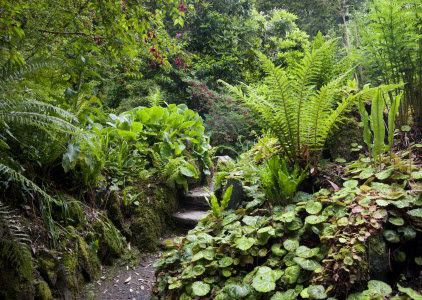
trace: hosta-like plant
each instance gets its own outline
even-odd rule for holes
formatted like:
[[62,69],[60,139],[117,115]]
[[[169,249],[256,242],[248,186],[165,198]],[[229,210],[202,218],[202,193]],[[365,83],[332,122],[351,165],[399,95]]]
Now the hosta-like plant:
[[303,58],[296,63],[285,68],[279,66],[275,66],[273,62],[262,54],[258,53],[258,58],[267,76],[262,83],[256,87],[248,86],[241,88],[225,84],[230,90],[235,95],[259,117],[263,125],[267,128],[277,137],[285,155],[291,162],[317,160],[331,130],[340,120],[341,116],[347,109],[356,97],[355,93],[356,89],[355,82],[347,82],[348,72],[338,72],[336,67],[332,65],[335,52],[335,43],[331,41],[323,41],[322,37],[317,37],[311,51],[306,52]]

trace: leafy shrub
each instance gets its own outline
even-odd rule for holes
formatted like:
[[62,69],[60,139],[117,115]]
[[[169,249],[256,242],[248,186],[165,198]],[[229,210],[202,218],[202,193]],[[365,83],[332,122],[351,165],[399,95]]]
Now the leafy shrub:
[[[188,178],[199,178],[200,169],[207,172],[209,164],[208,152],[209,148],[208,140],[205,135],[202,120],[197,114],[183,105],[172,105],[166,107],[154,106],[149,108],[143,107],[134,109],[120,115],[111,114],[107,123],[103,125],[98,124],[94,126],[90,133],[75,141],[69,145],[68,150],[63,159],[64,170],[85,170],[85,183],[90,182],[92,186],[96,183],[101,172],[113,181],[112,184],[118,187],[124,186],[133,181],[152,176],[161,176],[170,186],[176,184],[187,188]],[[146,174],[145,169],[149,170]]]
[[188,81],[189,88],[188,90],[190,95],[189,104],[191,108],[196,110],[204,116],[204,121],[206,129],[210,137],[210,142],[212,146],[225,146],[237,149],[242,148],[242,144],[254,139],[253,132],[257,129],[256,123],[250,111],[241,105],[231,97],[221,94],[208,88],[205,83],[194,81]]
[[[421,210],[422,203],[416,190],[402,188],[404,181],[417,180],[410,169],[402,169],[398,163],[409,164],[403,155],[390,165],[393,169],[389,177],[375,174],[361,179],[366,167],[361,159],[354,164],[360,164],[359,171],[351,169],[351,179],[344,181],[343,188],[333,192],[324,189],[313,195],[297,197],[296,203],[282,207],[277,205],[272,212],[259,207],[250,207],[222,212],[218,219],[214,214],[210,214],[183,238],[179,238],[174,245],[156,264],[158,277],[156,288],[158,295],[162,297],[188,299],[203,297],[218,299],[304,299],[324,299],[330,296],[344,297],[351,289],[355,289],[369,278],[371,264],[368,260],[367,243],[371,237],[383,236],[388,248],[394,253],[399,252],[395,257],[395,267],[399,269],[419,260],[420,249],[405,250],[407,244],[418,239],[422,219]],[[409,272],[418,272],[411,267]]]

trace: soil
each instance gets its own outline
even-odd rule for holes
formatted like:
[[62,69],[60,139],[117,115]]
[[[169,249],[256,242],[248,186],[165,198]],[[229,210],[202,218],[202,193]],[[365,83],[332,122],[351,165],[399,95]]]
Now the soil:
[[152,289],[155,282],[155,269],[153,266],[154,262],[158,259],[160,252],[156,252],[154,253],[150,253],[142,254],[138,264],[130,266],[129,265],[123,266],[121,265],[107,268],[103,268],[101,278],[88,287],[87,298],[106,300],[121,300],[126,299],[147,300],[151,299]]

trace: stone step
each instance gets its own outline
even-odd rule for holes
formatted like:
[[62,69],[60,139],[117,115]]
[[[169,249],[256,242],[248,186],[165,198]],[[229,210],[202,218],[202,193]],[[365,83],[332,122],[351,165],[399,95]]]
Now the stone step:
[[200,219],[201,219],[208,213],[207,211],[197,210],[180,210],[172,215],[173,218],[176,223],[187,227],[192,227],[196,226]]
[[187,192],[184,197],[181,201],[180,203],[181,207],[192,209],[203,210],[208,210],[209,208],[208,199],[210,198],[211,194],[211,193],[208,187],[198,187]]

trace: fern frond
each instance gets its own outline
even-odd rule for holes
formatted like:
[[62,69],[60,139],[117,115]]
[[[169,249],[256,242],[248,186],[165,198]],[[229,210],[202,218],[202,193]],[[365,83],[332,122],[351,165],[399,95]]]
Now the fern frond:
[[51,206],[53,203],[59,205],[61,204],[58,201],[49,195],[42,189],[36,184],[25,176],[6,165],[0,162],[0,176],[5,176],[9,180],[14,182],[26,188],[35,192],[40,196],[41,200],[39,204],[40,211],[47,229],[49,230],[53,238],[53,241],[55,241],[57,237],[57,231],[56,226],[52,218],[51,213]]

